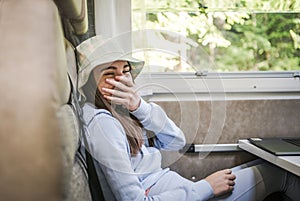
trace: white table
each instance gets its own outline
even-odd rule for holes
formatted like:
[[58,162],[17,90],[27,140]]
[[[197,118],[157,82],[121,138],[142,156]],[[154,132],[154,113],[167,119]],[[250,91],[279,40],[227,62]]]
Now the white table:
[[300,176],[300,156],[277,156],[262,149],[252,144],[247,140],[239,140],[238,145],[240,148],[261,158],[282,168],[299,176]]

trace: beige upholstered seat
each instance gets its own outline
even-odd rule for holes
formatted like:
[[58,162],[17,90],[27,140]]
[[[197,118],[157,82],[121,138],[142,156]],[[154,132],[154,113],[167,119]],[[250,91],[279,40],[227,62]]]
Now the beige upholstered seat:
[[[85,163],[78,153],[76,153],[79,147],[79,128],[80,130],[78,115],[76,110],[78,109],[71,101],[72,96],[71,95],[69,103],[61,107],[61,114],[63,114],[62,119],[63,124],[68,126],[68,130],[63,131],[62,139],[64,139],[62,150],[63,161],[65,173],[64,185],[64,200],[73,201],[87,201],[91,200],[91,197],[87,178],[88,178],[86,167]],[[72,85],[76,90],[77,82],[77,72],[75,54],[73,46],[66,39],[65,43],[66,51],[66,57],[68,68],[68,74]]]
[[91,199],[84,164],[75,156],[78,146],[79,132],[76,112],[69,103],[71,90],[71,81],[76,84],[76,65],[74,51],[71,45],[65,41],[60,17],[57,6],[52,0],[0,0],[0,91],[1,95],[0,108],[0,179],[0,200],[11,201],[50,201],[63,200],[82,201]]

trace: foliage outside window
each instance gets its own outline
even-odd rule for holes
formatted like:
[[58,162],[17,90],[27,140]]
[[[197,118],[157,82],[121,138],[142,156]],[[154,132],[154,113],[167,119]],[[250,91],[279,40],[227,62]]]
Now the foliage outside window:
[[[132,0],[132,30],[151,29],[159,29],[166,30],[178,33],[198,43],[207,54],[208,59],[214,63],[214,66],[206,70],[223,72],[246,71],[289,71],[300,70],[300,1],[296,0],[205,0],[201,1],[197,0]],[[205,64],[199,63],[199,67],[190,66],[179,58],[181,57],[157,51],[149,51],[142,54],[144,55],[136,55],[147,61],[153,67],[148,71],[155,72],[175,71],[180,72],[191,72],[201,69],[206,69]],[[198,52],[189,52],[195,59],[199,59]],[[186,54],[186,52],[180,52],[179,54]],[[187,52],[192,50],[186,49]]]

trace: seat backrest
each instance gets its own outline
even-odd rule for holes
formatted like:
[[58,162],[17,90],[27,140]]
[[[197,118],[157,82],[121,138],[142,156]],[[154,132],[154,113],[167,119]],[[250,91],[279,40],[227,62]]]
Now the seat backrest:
[[0,109],[0,161],[0,200],[11,201],[21,200],[26,201],[59,201],[63,200],[74,201],[90,201],[91,199],[85,163],[77,153],[79,141],[79,123],[75,109],[70,103],[72,85],[76,86],[77,74],[74,48],[65,40],[61,22],[61,17],[56,4],[51,0],[0,0],[0,35],[2,40],[0,44],[0,90],[1,94]]
[[63,124],[67,126],[69,130],[65,130],[63,133],[62,138],[64,141],[62,148],[62,152],[65,176],[64,183],[64,200],[69,201],[91,201],[91,195],[88,182],[88,177],[87,168],[86,164],[85,159],[79,152],[80,140],[80,121],[78,112],[78,108],[72,99],[77,98],[76,94],[75,94],[77,86],[77,69],[76,64],[75,53],[74,48],[71,43],[66,40],[65,39],[66,57],[68,69],[68,73],[69,79],[73,89],[68,103],[63,106],[61,113],[65,115],[62,119]]
[[1,39],[0,48],[0,91],[1,95],[0,108],[0,121],[0,188],[1,200],[10,201],[22,200],[27,201],[52,201],[61,200],[61,192],[62,188],[61,181],[62,176],[61,143],[61,132],[64,128],[57,116],[61,109],[62,105],[68,101],[70,89],[67,74],[63,33],[59,15],[56,5],[50,0],[0,0],[0,35]]

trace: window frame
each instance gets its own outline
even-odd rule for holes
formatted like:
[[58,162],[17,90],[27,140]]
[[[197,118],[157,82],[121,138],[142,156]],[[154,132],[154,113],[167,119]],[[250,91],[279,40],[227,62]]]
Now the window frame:
[[[296,99],[300,99],[300,70],[294,71],[258,71],[222,72],[217,72],[199,71],[195,73],[185,72],[178,72],[150,73],[152,72],[143,73],[138,77],[136,81],[138,89],[140,90],[142,95],[162,100],[171,98],[174,95],[167,95],[171,92],[177,96],[191,97],[186,100],[188,100],[192,97],[196,97],[201,99],[205,99],[213,97],[220,97],[218,99],[224,99],[225,96],[228,99]],[[189,90],[184,86],[190,86]],[[220,7],[219,11],[223,11]],[[216,86],[212,83],[217,83]]]
[[189,101],[190,100],[218,100],[257,99],[300,99],[300,71],[290,71],[288,72],[243,72],[227,73],[208,72],[186,73],[143,73],[138,76],[136,80],[137,89],[142,96],[150,98],[152,100],[159,100],[161,101],[177,99]]

